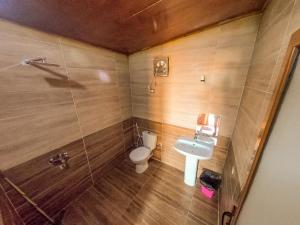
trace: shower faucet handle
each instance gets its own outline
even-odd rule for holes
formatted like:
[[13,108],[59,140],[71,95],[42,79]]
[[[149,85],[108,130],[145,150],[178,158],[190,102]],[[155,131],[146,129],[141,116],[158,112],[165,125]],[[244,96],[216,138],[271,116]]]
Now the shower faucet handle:
[[64,153],[59,153],[51,157],[48,161],[49,164],[53,166],[59,166],[61,170],[62,169],[67,169],[69,167],[68,164],[69,157],[68,152],[62,152]]

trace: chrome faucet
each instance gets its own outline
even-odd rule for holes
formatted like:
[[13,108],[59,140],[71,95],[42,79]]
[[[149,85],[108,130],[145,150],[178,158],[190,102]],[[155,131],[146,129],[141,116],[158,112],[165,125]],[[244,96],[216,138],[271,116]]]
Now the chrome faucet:
[[194,136],[194,140],[198,140],[200,135],[201,134],[197,131],[196,131]]
[[202,126],[200,129],[197,129],[196,127],[196,131],[194,136],[194,140],[199,140],[201,136],[205,136],[208,137],[209,135],[205,133],[202,132],[203,128]]
[[49,164],[55,166],[59,166],[60,169],[66,169],[70,166],[68,164],[69,156],[67,152],[63,152],[65,153],[58,153],[58,154],[51,157],[48,162]]
[[220,116],[219,116],[212,114],[207,114],[203,113],[198,116],[196,130],[195,137],[193,138],[197,139],[201,136],[211,137],[215,137],[219,135],[218,134],[220,123]]

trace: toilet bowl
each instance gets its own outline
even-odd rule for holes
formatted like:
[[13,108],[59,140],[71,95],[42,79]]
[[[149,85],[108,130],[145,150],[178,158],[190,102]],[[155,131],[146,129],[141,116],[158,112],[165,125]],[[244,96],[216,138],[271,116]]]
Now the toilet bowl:
[[152,151],[156,148],[157,136],[155,133],[148,131],[144,131],[142,132],[143,142],[143,146],[137,148],[131,151],[129,155],[130,160],[136,165],[136,172],[139,173],[143,173],[148,167],[148,160],[153,156]]

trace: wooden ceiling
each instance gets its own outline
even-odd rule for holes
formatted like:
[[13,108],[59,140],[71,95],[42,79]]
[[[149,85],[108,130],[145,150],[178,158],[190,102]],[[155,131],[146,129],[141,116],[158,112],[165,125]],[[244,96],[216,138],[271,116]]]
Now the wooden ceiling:
[[31,1],[23,0],[0,0],[0,17],[10,20],[45,31],[65,36],[79,40],[127,54],[160,44],[175,38],[185,35],[194,31],[220,22],[229,19],[256,11],[261,10],[267,0],[29,0]]

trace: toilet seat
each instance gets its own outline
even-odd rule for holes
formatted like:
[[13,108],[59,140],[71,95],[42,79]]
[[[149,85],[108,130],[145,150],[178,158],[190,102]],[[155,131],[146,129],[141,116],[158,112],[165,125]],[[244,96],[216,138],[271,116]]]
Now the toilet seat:
[[147,159],[151,153],[151,150],[147,148],[142,146],[143,147],[139,147],[133,150],[129,155],[130,159],[133,161],[141,161]]

